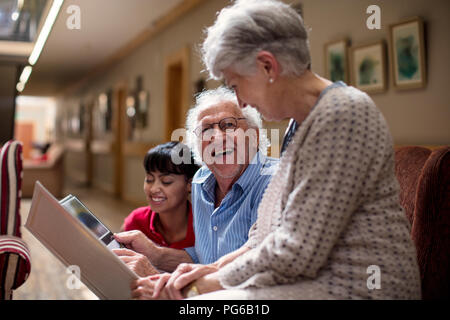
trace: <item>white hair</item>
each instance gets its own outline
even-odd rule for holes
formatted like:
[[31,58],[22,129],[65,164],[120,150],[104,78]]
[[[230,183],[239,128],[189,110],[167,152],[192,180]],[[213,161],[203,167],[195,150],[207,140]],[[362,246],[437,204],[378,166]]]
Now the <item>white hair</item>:
[[203,163],[201,149],[201,139],[195,135],[194,131],[199,125],[199,116],[201,112],[221,103],[231,102],[237,110],[240,110],[245,118],[250,128],[258,129],[259,135],[258,150],[266,156],[269,143],[265,131],[261,130],[263,125],[262,118],[259,112],[254,108],[250,106],[240,109],[236,95],[233,91],[225,87],[222,86],[216,89],[208,90],[204,91],[197,95],[195,105],[187,112],[186,127],[186,144],[189,146],[193,153],[194,159],[198,165],[202,165]]
[[255,72],[256,62],[256,56],[262,49],[271,52],[275,57],[281,66],[282,74],[300,76],[306,70],[310,68],[311,61],[307,31],[304,26],[302,17],[290,6],[281,2],[273,0],[237,0],[234,4],[221,10],[214,24],[206,30],[206,38],[201,48],[203,61],[212,79],[223,79],[222,71],[231,66],[234,71],[242,75],[247,75]]

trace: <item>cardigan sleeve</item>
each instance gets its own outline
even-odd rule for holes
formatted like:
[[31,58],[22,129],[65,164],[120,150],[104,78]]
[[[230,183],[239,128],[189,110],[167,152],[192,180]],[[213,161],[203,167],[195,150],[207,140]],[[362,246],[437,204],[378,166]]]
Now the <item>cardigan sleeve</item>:
[[248,234],[248,238],[247,242],[242,246],[248,247],[252,249],[256,247],[257,245],[256,230],[257,232],[257,221],[255,221],[255,222],[251,227]]
[[225,288],[238,287],[261,286],[295,282],[300,277],[314,278],[327,260],[340,235],[346,227],[352,214],[360,204],[366,194],[364,190],[369,187],[371,164],[377,162],[389,143],[389,132],[383,118],[370,99],[363,93],[359,97],[345,98],[339,108],[333,105],[322,108],[323,112],[317,113],[304,140],[291,145],[296,148],[294,156],[293,181],[287,182],[287,187],[290,192],[282,212],[280,226],[266,236],[258,246],[239,257],[219,271],[220,282]]

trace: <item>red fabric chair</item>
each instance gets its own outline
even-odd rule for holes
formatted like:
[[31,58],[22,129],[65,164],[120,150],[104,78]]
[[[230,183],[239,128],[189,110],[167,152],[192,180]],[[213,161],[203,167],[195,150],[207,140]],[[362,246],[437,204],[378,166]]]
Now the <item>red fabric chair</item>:
[[21,238],[20,226],[21,227],[20,211],[22,172],[22,146],[20,142],[14,141],[8,141],[0,150],[0,300],[7,300],[12,299],[12,290],[16,289],[26,281],[31,269],[30,254],[26,244]]
[[422,298],[426,300],[433,299],[450,299],[450,147],[443,147],[432,151],[427,148],[411,146],[412,147],[399,147],[395,149],[396,165],[396,174],[401,188],[400,201],[411,224],[411,236],[416,246],[422,286]]

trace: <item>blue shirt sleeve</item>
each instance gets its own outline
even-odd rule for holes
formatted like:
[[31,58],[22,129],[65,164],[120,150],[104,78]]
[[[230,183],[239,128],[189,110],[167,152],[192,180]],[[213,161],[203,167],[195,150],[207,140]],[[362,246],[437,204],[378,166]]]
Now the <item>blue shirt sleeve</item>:
[[199,260],[197,256],[195,251],[195,247],[194,246],[192,247],[188,247],[183,249],[190,255],[190,256],[194,263],[199,263]]

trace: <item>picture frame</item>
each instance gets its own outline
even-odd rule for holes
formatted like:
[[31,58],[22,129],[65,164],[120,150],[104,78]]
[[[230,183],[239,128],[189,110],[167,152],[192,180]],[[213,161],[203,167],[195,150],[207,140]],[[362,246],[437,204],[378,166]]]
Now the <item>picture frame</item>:
[[349,75],[349,63],[348,54],[349,40],[345,38],[335,41],[329,42],[324,45],[325,73],[325,77],[331,81],[335,82],[338,81],[343,81],[348,84],[350,78]]
[[96,129],[100,135],[106,134],[112,130],[112,125],[111,123],[112,119],[111,96],[109,92],[103,92],[98,95],[95,106],[94,120],[96,125]]
[[150,100],[149,99],[150,96],[148,91],[142,90],[137,93],[138,108],[137,113],[137,114],[139,126],[141,128],[146,128],[147,126],[149,107]]
[[413,17],[398,23],[389,25],[389,40],[392,80],[393,84],[396,89],[406,89],[423,88],[426,84],[425,44],[424,33],[424,25],[423,20],[419,17]]
[[386,66],[386,48],[385,41],[379,41],[363,45],[356,46],[351,48],[351,67],[352,85],[361,90],[367,93],[378,93],[386,91],[387,87]]

